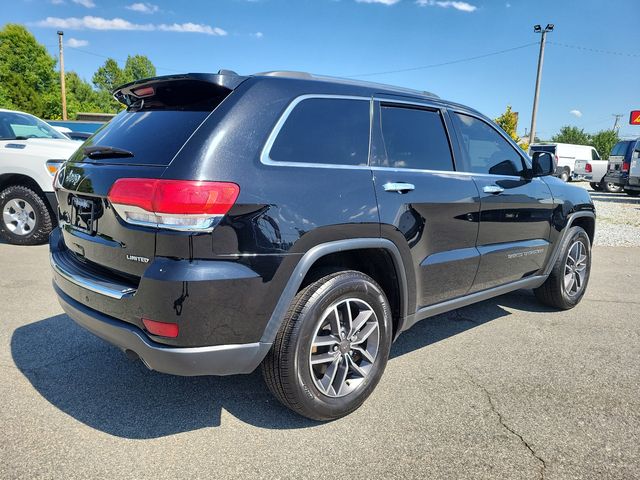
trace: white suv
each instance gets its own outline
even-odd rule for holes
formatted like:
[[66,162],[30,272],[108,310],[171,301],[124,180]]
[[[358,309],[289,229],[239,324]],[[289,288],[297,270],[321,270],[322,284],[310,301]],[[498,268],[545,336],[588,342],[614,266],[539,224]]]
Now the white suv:
[[0,209],[2,216],[0,223],[0,239],[12,244],[31,245],[46,242],[49,234],[55,223],[57,205],[53,191],[52,181],[58,167],[80,146],[82,142],[71,140],[40,119],[27,113],[0,109]]

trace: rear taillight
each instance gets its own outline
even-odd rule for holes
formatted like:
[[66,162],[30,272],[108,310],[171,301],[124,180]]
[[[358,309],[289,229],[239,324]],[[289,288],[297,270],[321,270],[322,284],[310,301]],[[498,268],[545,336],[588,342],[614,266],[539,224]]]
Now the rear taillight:
[[585,167],[586,174],[587,173],[592,173],[592,167],[590,163],[587,163]]
[[622,172],[629,172],[630,166],[630,162],[628,162],[624,161],[621,168]]
[[234,183],[220,182],[127,178],[121,178],[113,184],[108,194],[108,199],[122,219],[133,224],[178,230],[211,230],[236,202],[239,192],[239,186]]

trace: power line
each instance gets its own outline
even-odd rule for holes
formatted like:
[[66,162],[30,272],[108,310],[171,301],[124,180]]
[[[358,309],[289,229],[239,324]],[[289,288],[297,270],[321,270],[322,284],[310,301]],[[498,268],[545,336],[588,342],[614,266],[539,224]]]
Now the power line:
[[[72,47],[68,45],[64,45],[69,49],[70,49],[86,54],[106,59],[111,58],[123,62],[125,61],[125,59],[112,56],[105,55],[98,53],[86,50],[76,47]],[[158,70],[162,70],[175,73],[182,73],[182,71],[177,70],[169,68],[158,66],[154,66]]]
[[619,52],[607,50],[598,49],[576,45],[567,44],[551,41],[547,43],[559,46],[597,53],[620,56],[636,57],[640,57],[640,53],[629,53]]
[[420,66],[401,69],[366,73],[347,76],[347,78],[355,78],[389,74],[406,72],[434,68],[453,64],[462,63],[488,57],[502,54],[539,44],[537,42],[533,42],[502,50],[475,56],[444,62]]

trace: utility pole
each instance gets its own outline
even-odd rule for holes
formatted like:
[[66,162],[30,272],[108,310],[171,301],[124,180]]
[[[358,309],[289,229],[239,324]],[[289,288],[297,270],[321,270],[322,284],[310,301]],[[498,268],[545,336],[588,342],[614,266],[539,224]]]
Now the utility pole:
[[534,25],[534,33],[542,33],[540,44],[540,48],[538,61],[536,81],[533,106],[530,132],[529,137],[529,142],[530,144],[534,143],[535,139],[536,119],[540,86],[546,39],[546,34],[554,30],[554,24],[548,24],[543,30],[540,25]]
[[614,127],[613,125],[613,130],[617,132],[620,128],[619,121],[623,116],[622,114],[613,114],[612,116],[616,117],[615,118]]
[[63,120],[67,121],[67,106],[66,97],[65,78],[64,67],[63,44],[63,31],[58,31],[59,48],[60,70],[61,95],[62,103],[62,116]]

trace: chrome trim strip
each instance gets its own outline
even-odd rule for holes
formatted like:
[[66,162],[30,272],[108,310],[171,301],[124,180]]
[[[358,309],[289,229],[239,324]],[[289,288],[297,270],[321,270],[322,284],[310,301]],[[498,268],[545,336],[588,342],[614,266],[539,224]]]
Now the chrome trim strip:
[[132,288],[125,288],[118,290],[109,288],[99,284],[80,277],[65,269],[55,261],[53,254],[50,254],[50,262],[53,270],[62,277],[74,284],[80,287],[111,298],[118,299],[118,300],[136,293],[136,289]]
[[315,163],[293,162],[283,162],[275,161],[270,158],[270,152],[274,143],[284,124],[295,107],[304,100],[320,98],[352,100],[358,100],[372,102],[372,97],[326,94],[306,94],[297,97],[289,104],[276,123],[269,136],[264,146],[260,155],[260,160],[263,165],[277,166],[304,167],[342,169],[351,169],[356,170],[369,169],[369,165],[354,165],[332,164]]

